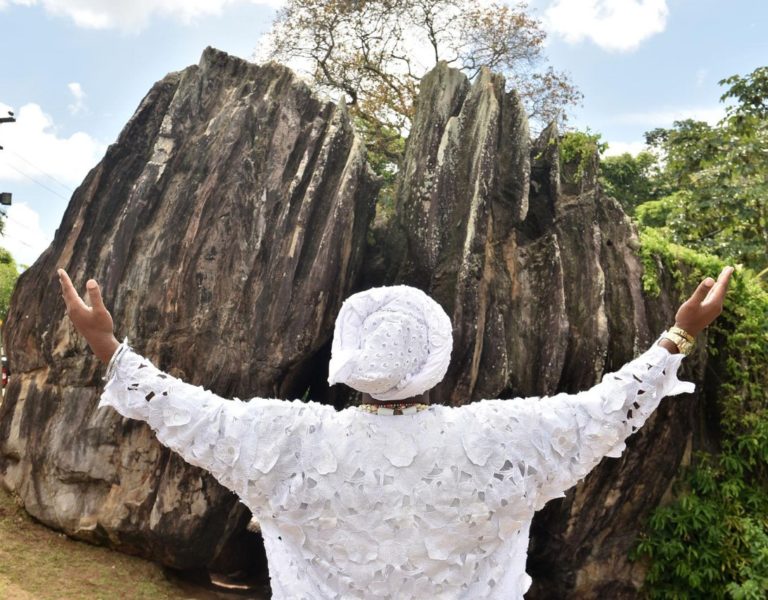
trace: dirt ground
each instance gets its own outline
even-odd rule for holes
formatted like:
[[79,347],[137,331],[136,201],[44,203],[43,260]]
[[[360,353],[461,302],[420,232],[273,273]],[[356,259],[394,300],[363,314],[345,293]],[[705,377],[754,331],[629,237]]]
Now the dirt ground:
[[12,496],[0,488],[0,600],[99,600],[132,599],[173,600],[181,599],[198,600],[251,599],[262,600],[267,596],[248,593],[222,592],[198,587],[184,582],[154,563],[81,542],[75,541],[36,522],[22,510]]

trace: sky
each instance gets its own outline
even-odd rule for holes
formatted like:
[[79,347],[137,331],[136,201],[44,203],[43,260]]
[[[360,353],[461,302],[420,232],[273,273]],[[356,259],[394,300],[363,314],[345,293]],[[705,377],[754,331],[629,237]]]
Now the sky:
[[[12,109],[18,121],[0,126],[0,191],[13,193],[0,246],[7,248],[21,265],[31,265],[52,240],[72,193],[117,136],[153,83],[169,73],[197,63],[204,48],[209,45],[250,60],[259,41],[269,30],[283,0],[0,0],[0,118]],[[733,74],[746,74],[768,62],[768,3],[757,0],[532,0],[528,5],[548,33],[546,53],[552,66],[568,73],[584,95],[583,104],[572,111],[570,125],[599,132],[609,144],[608,153],[641,151],[644,131],[672,125],[675,119],[696,118],[714,123],[723,115],[718,81]]]

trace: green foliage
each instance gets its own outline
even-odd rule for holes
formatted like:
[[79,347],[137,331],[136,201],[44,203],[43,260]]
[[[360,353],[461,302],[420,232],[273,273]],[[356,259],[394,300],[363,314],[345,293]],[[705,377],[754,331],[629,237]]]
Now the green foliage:
[[[703,598],[762,599],[768,597],[768,367],[768,227],[768,67],[763,67],[744,77],[734,76],[719,82],[728,88],[720,100],[730,103],[724,119],[715,126],[692,120],[676,122],[670,129],[657,129],[645,134],[649,152],[605,158],[600,164],[600,182],[605,192],[620,201],[641,227],[644,292],[652,295],[660,293],[661,281],[672,281],[682,300],[704,277],[719,272],[727,262],[743,264],[732,283],[725,312],[709,330],[708,398],[716,402],[721,438],[717,452],[698,454],[678,479],[672,504],[656,509],[645,532],[632,555],[649,563],[644,593],[651,598]],[[566,136],[561,154],[564,164],[576,160],[582,175],[599,142],[599,136],[581,133]]]
[[595,173],[597,157],[607,147],[606,143],[600,141],[601,135],[597,133],[591,133],[588,128],[586,131],[568,131],[559,139],[559,152],[561,172],[566,180],[575,183],[580,183],[591,172]]
[[666,175],[668,186],[678,192],[678,202],[674,203],[668,220],[671,234],[676,241],[756,268],[765,266],[768,249],[768,224],[765,199],[768,192],[768,127],[766,122],[753,122],[754,128],[738,131],[727,121],[717,128],[697,127],[700,138],[694,139],[688,135],[678,136],[679,131],[671,131],[665,144],[667,160]]
[[4,321],[7,316],[11,295],[19,275],[17,266],[11,254],[6,250],[0,247],[0,320]]
[[[652,598],[713,598],[764,599],[768,588],[768,368],[768,296],[759,277],[743,268],[732,284],[725,313],[710,330],[710,363],[718,376],[710,376],[711,398],[716,398],[722,438],[718,453],[697,455],[678,483],[674,503],[656,510],[633,555],[650,561],[645,593]],[[715,127],[692,120],[677,122],[671,129],[657,129],[647,134],[647,142],[664,158],[657,173],[651,173],[651,199],[638,205],[635,214],[642,230],[645,291],[658,294],[661,272],[671,276],[680,290],[689,290],[704,276],[719,271],[725,261],[739,261],[757,270],[765,268],[768,237],[766,216],[768,176],[768,69],[762,68],[745,77],[734,76],[720,83],[730,86],[721,99],[732,102],[725,119]]]
[[603,159],[601,166],[601,182],[604,190],[621,202],[627,212],[636,216],[642,225],[663,228],[665,236],[673,242],[703,251],[768,274],[768,123],[768,67],[762,67],[745,76],[735,76],[722,80],[720,84],[728,87],[720,100],[729,104],[725,118],[715,126],[691,119],[676,122],[668,129],[659,128],[646,133],[646,142],[651,151],[634,157],[627,155]]
[[768,116],[768,67],[761,67],[744,77],[735,75],[720,81],[720,85],[728,85],[729,89],[721,97],[721,101],[736,100],[736,104],[729,108],[729,115],[755,116],[762,119]]
[[[768,295],[751,272],[743,270],[734,278],[724,313],[711,329],[709,349],[711,363],[721,368],[719,388],[711,391],[717,399],[723,437],[719,454],[698,454],[679,482],[674,503],[655,510],[648,525],[648,531],[635,548],[634,557],[648,559],[649,565],[645,591],[650,598],[705,598],[763,599],[768,588],[768,369]],[[642,259],[645,267],[644,286],[647,292],[658,293],[660,272],[670,273],[681,291],[690,289],[704,276],[718,271],[724,265],[721,259],[670,243],[663,232],[647,228],[642,234]]]
[[635,156],[627,153],[617,156],[611,156],[601,159],[600,168],[600,182],[605,193],[619,200],[627,214],[633,214],[635,207],[658,196],[658,192],[656,183],[658,166],[657,158],[650,152],[644,151]]
[[704,168],[707,164],[716,159],[719,145],[715,135],[716,130],[705,122],[688,119],[681,121],[676,121],[671,129],[657,128],[645,134],[646,143],[663,157],[664,167],[658,174],[658,179],[655,183],[663,190],[670,191],[686,187],[691,184],[696,174]]
[[661,229],[668,240],[674,237],[670,230],[672,215],[676,214],[675,209],[684,199],[679,196],[685,196],[685,192],[677,192],[656,200],[651,200],[638,205],[635,210],[634,217],[641,226]]
[[367,159],[372,169],[383,181],[377,197],[376,214],[384,219],[390,218],[394,213],[396,186],[396,178],[399,168],[398,159],[393,157],[404,157],[406,139],[393,127],[372,122],[356,116],[354,120],[357,131],[362,135],[367,147]]
[[[768,67],[762,67],[745,76],[733,76],[719,82],[728,87],[720,100],[732,103],[727,109],[725,118],[716,126],[693,120],[676,122],[671,129],[657,129],[646,134],[646,141],[661,157],[659,174],[650,178],[658,193],[655,197],[670,196],[664,206],[669,210],[664,225],[667,235],[675,242],[717,255],[729,261],[740,263],[759,271],[768,267],[768,121]],[[657,212],[658,205],[650,211]]]

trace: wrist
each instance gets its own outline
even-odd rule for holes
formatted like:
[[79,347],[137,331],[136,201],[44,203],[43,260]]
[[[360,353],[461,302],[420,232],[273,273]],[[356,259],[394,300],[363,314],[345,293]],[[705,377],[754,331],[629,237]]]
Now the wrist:
[[697,327],[692,324],[679,321],[676,320],[674,326],[678,328],[682,329],[693,337],[697,337],[699,333],[701,333],[702,329]]
[[108,364],[120,344],[113,334],[111,334],[102,338],[89,343],[93,352],[102,363]]
[[664,348],[671,354],[679,354],[679,349],[675,343],[665,338],[659,339],[658,345]]

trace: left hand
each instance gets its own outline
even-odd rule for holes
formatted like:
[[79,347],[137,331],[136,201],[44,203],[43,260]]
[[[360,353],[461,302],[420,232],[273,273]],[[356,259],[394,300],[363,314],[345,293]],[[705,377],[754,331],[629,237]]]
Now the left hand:
[[693,336],[698,335],[720,315],[723,309],[723,305],[730,279],[734,271],[733,267],[727,266],[721,272],[716,282],[710,276],[702,281],[689,299],[682,304],[676,314],[675,325],[685,330]]
[[[727,265],[719,275],[717,281],[710,277],[703,280],[688,300],[683,303],[678,310],[675,317],[675,325],[695,337],[716,319],[722,313],[724,300],[734,268]],[[675,354],[679,351],[675,343],[667,339],[662,339],[658,344]]]

